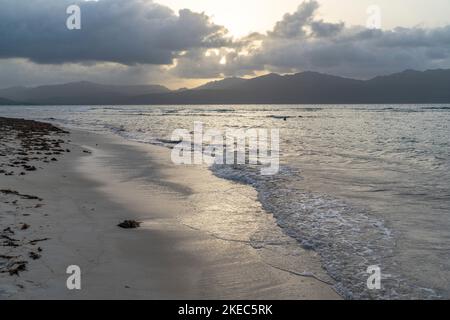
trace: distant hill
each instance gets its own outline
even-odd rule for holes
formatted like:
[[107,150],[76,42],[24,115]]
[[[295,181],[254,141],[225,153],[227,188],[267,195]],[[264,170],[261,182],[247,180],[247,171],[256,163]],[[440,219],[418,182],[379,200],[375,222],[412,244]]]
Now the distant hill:
[[304,72],[295,74],[281,75],[273,73],[251,79],[231,78],[210,82],[197,88],[172,91],[162,86],[110,86],[84,82],[53,86],[45,86],[34,88],[28,88],[18,87],[0,90],[0,97],[13,100],[39,104],[146,104],[150,105],[161,104],[352,104],[421,103],[450,103],[450,70],[439,69],[424,71],[408,70],[390,75],[377,77],[369,80],[358,80],[314,72]]
[[153,94],[171,92],[166,87],[158,85],[145,85],[123,86],[105,85],[88,82],[76,82],[66,84],[41,86],[32,88],[20,87],[14,87],[6,89],[0,89],[0,96],[11,100],[24,101],[35,104],[68,104],[72,105],[81,104],[114,104],[118,101],[123,101],[131,97],[148,94]]
[[193,90],[161,94],[145,95],[131,99],[130,103],[135,104],[341,104],[346,103],[351,104],[366,103],[370,104],[383,103],[450,103],[450,70],[429,70],[424,72],[409,70],[400,73],[374,78],[370,80],[358,80],[312,72],[306,72],[288,75],[269,74],[251,79],[242,79],[236,78],[211,83]]
[[0,97],[0,105],[20,105],[24,103],[17,102],[9,99],[5,99]]
[[194,90],[224,90],[241,85],[247,81],[245,79],[233,77],[234,78],[226,78],[222,80],[209,82],[203,85],[193,89]]
[[377,77],[371,80],[367,81],[365,91],[362,92],[366,94],[367,99],[374,102],[405,103],[450,103],[450,70],[440,70],[429,70],[422,72],[411,70],[407,70],[403,72],[390,75]]

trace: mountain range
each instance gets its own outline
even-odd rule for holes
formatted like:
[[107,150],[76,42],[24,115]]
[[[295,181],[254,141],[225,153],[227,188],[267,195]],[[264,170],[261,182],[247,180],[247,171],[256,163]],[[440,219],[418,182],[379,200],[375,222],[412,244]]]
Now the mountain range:
[[0,105],[20,105],[24,103],[21,103],[11,100],[3,98],[0,98]]
[[170,92],[167,87],[156,85],[134,85],[123,86],[105,85],[84,81],[78,82],[57,85],[49,85],[30,88],[24,87],[13,87],[5,89],[0,89],[0,97],[10,100],[25,102],[29,104],[44,105],[77,105],[92,104],[96,105],[109,104],[116,104],[117,101],[125,101],[141,95],[165,93]]
[[197,88],[172,91],[165,87],[157,85],[123,86],[102,85],[89,82],[81,82],[31,88],[21,87],[14,87],[6,89],[0,89],[0,104],[13,104],[24,103],[42,105],[84,105],[88,104],[95,105],[106,104],[110,105],[145,104],[151,105],[160,104],[341,104],[346,103],[350,104],[423,103],[450,103],[450,68],[424,71],[409,70],[385,76],[381,76],[368,80],[358,80],[314,72],[304,72],[295,74],[281,75],[273,73],[251,79],[231,78],[210,82]]

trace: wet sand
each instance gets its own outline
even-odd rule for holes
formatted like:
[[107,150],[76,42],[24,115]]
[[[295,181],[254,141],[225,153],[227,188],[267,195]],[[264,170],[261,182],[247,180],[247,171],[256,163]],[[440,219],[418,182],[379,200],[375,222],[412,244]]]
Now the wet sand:
[[[130,142],[116,136],[71,130],[62,148],[72,151],[59,155],[58,161],[38,164],[37,170],[23,175],[0,176],[0,189],[17,191],[20,195],[33,195],[40,199],[25,199],[16,194],[0,194],[0,231],[10,227],[14,233],[10,237],[18,241],[16,247],[0,246],[0,255],[26,261],[25,269],[13,275],[8,272],[0,273],[0,299],[340,299],[331,286],[333,282],[321,268],[317,254],[299,248],[294,260],[276,249],[276,243],[271,246],[258,246],[249,240],[251,234],[265,228],[274,229],[278,240],[291,241],[278,230],[271,216],[262,210],[251,187],[220,179],[204,168],[174,166],[170,160],[170,152],[166,148]],[[81,290],[68,290],[66,286],[66,267],[77,264],[81,269]],[[228,206],[236,213],[257,210],[254,219],[240,232],[232,232],[242,221],[225,221],[235,219],[239,215],[228,215],[229,210],[219,210]],[[121,229],[116,225],[127,218],[144,222],[139,229]],[[33,260],[29,252],[36,252],[40,257]],[[4,267],[9,259],[2,259],[0,265]],[[29,227],[22,230],[24,223]],[[29,242],[46,239],[35,243]]]

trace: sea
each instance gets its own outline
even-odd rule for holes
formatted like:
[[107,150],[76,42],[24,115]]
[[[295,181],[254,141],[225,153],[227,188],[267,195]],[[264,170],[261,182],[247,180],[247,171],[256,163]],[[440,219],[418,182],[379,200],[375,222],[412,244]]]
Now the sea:
[[[202,122],[205,128],[240,129],[276,128],[280,130],[280,169],[277,175],[264,176],[251,165],[212,165],[208,168],[218,177],[249,185],[257,191],[258,199],[267,213],[273,215],[278,226],[303,249],[316,251],[323,267],[334,282],[334,289],[347,299],[450,299],[450,105],[430,105],[255,105],[141,106],[0,106],[0,115],[55,122],[68,127],[113,133],[134,141],[172,147],[171,136],[175,129],[193,130],[194,122]],[[381,273],[381,290],[367,287],[368,267],[378,267]]]

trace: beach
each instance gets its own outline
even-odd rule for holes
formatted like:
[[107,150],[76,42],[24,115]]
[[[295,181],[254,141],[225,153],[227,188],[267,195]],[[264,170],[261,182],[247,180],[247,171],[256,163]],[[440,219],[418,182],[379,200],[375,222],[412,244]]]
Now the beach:
[[[54,0],[0,1],[0,154],[0,300],[56,299],[71,300],[157,300],[157,310],[163,307],[159,300],[182,301],[178,316],[214,316],[213,300],[227,301],[280,300],[284,306],[272,315],[282,317],[290,300],[450,300],[450,29],[450,1],[433,0],[425,7],[406,0],[374,4],[319,0],[253,1],[107,0],[85,1]],[[203,301],[196,312],[186,301]]]
[[[333,290],[334,282],[322,268],[319,256],[313,251],[296,246],[296,255],[286,255],[276,244],[295,244],[295,240],[285,235],[274,219],[257,200],[257,193],[251,186],[218,178],[205,168],[198,166],[175,166],[170,159],[170,149],[126,140],[116,135],[66,129],[52,134],[60,141],[55,159],[45,162],[37,158],[26,166],[34,166],[35,170],[11,174],[7,171],[0,176],[1,197],[0,201],[2,241],[0,248],[0,299],[338,299],[342,298]],[[81,274],[81,290],[69,290],[66,284],[68,266],[80,266]],[[260,245],[256,236],[269,226],[273,240]],[[142,221],[141,227],[136,229],[122,229],[117,225],[124,220]],[[242,222],[247,220],[245,232],[238,229]],[[0,158],[3,164],[12,154]],[[251,219],[245,216],[245,212],[252,212]]]

